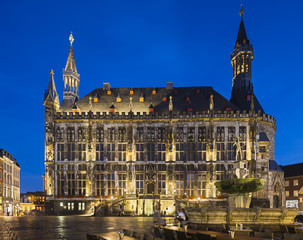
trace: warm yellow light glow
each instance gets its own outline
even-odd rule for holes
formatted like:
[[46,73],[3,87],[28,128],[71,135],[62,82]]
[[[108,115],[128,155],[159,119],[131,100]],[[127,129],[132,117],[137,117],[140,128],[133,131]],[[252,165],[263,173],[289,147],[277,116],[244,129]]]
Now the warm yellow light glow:
[[130,95],[133,95],[134,93],[134,91],[132,90],[130,90]]
[[110,95],[111,93],[110,89],[109,91],[108,89],[107,94]]
[[118,96],[116,99],[116,102],[121,102],[121,97]]
[[144,102],[144,97],[141,96],[139,99],[140,102]]
[[96,96],[93,100],[95,103],[98,102],[98,98]]
[[153,90],[152,93],[154,96],[156,94],[156,90]]

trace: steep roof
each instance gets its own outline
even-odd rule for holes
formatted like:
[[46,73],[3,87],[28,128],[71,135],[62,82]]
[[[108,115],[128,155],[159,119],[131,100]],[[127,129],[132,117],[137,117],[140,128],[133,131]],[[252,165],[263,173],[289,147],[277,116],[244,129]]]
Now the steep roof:
[[74,55],[73,50],[73,48],[71,44],[68,57],[67,62],[65,67],[65,71],[71,70],[72,71],[76,73],[77,73],[77,69],[76,67]]
[[284,172],[284,176],[285,178],[287,177],[291,177],[302,176],[303,174],[303,163],[297,163],[299,164],[295,164],[282,166],[280,167],[282,168]]
[[[132,111],[136,113],[139,112],[149,112],[149,108],[151,104],[154,106],[154,111],[163,114],[168,113],[169,107],[170,96],[172,96],[173,110],[175,112],[181,112],[190,111],[194,112],[199,111],[206,111],[210,109],[210,95],[213,95],[214,107],[215,111],[222,110],[220,111],[231,110],[236,111],[240,109],[234,105],[221,95],[215,91],[214,91],[212,87],[175,87],[170,89],[166,88],[110,88],[111,94],[107,94],[107,90],[100,88],[94,90],[76,102],[77,107],[82,111],[87,112],[90,110],[94,112],[108,112],[111,105],[114,104],[116,112],[130,112],[130,96],[132,99]],[[93,101],[94,96],[98,98],[98,102]],[[119,95],[121,102],[117,102],[116,99]],[[140,97],[144,98],[143,102],[140,101]],[[133,90],[133,94],[130,94],[130,90]],[[71,108],[64,111],[71,111]],[[152,94],[154,90],[157,94]]]
[[55,84],[54,80],[53,71],[54,70],[51,70],[49,82],[47,90],[45,91],[44,100],[44,101],[48,100],[49,101],[55,102],[57,95],[58,97]]
[[237,37],[236,41],[235,48],[240,45],[242,45],[249,44],[249,40],[248,40],[244,24],[243,18],[241,17],[240,25],[239,28]]

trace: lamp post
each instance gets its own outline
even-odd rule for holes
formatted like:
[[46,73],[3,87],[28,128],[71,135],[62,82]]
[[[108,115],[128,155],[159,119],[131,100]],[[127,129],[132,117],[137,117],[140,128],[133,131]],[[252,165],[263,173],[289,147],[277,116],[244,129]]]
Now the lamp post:
[[111,196],[111,214],[113,214],[113,196]]

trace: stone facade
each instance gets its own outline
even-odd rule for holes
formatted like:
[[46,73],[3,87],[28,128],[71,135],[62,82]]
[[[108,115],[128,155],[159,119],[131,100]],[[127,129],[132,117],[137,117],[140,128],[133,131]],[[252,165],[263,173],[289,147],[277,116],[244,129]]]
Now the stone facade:
[[6,151],[0,148],[0,175],[1,179],[0,184],[0,215],[11,216],[16,216],[19,210],[20,196],[20,166],[14,157]]
[[228,178],[239,168],[244,177],[259,177],[266,180],[264,188],[253,194],[256,204],[260,203],[269,207],[280,207],[284,205],[284,190],[283,172],[273,169],[276,122],[272,116],[265,114],[252,89],[250,68],[252,59],[252,47],[243,35],[244,24],[242,18],[234,54],[231,57],[234,75],[232,97],[230,102],[210,87],[182,87],[176,88],[169,82],[165,88],[111,88],[108,83],[79,99],[78,95],[80,78],[76,68],[72,46],[72,40],[66,68],[63,73],[64,85],[64,99],[60,106],[52,71],[44,101],[45,107],[45,184],[49,209],[54,212],[77,213],[89,210],[93,206],[97,211],[114,212],[120,210],[130,214],[149,215],[156,209],[170,215],[178,205],[203,205],[224,206],[224,197],[216,189],[214,182]]

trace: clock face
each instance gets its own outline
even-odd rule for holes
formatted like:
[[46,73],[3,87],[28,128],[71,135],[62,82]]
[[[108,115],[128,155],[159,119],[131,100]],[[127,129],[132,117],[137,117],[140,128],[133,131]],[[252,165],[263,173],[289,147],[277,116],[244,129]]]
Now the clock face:
[[264,146],[260,146],[259,152],[264,152],[262,153],[266,152],[266,147]]

